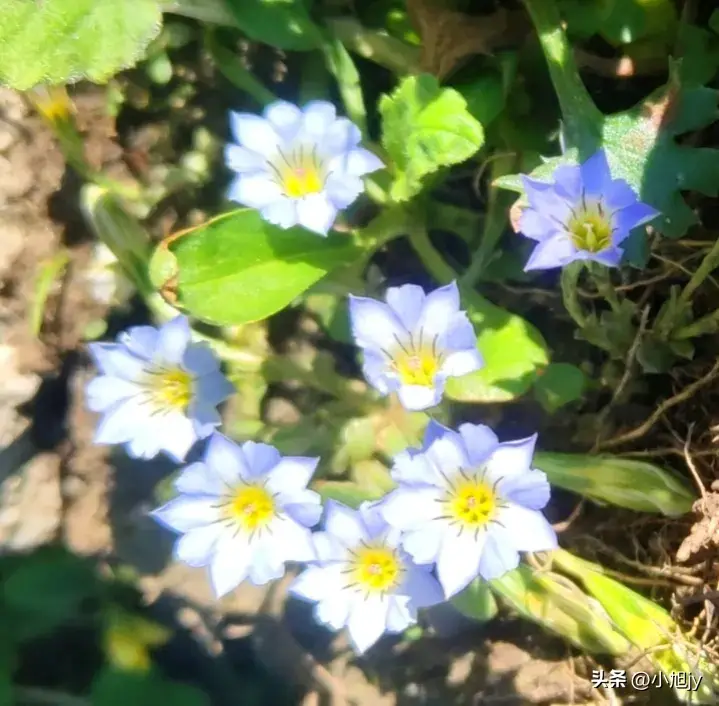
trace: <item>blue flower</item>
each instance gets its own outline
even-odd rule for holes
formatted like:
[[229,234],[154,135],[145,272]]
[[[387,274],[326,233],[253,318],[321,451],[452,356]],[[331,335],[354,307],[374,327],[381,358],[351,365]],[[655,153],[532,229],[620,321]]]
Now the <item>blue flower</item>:
[[455,282],[426,294],[418,285],[407,285],[387,290],[385,303],[369,298],[350,296],[350,318],[355,341],[363,350],[363,372],[369,383],[384,395],[396,391],[403,406],[411,411],[425,409],[440,403],[447,377],[461,376],[479,369],[482,365],[482,360],[476,348],[476,336],[465,312],[460,310],[458,289]]
[[133,327],[118,336],[116,343],[91,343],[88,347],[101,374],[89,382],[86,392],[89,409],[103,414],[94,441],[101,444],[126,444],[128,454],[135,458],[149,459],[164,451],[178,461],[182,461],[194,443],[212,433],[221,421],[216,407],[234,392],[234,388],[220,371],[218,361],[206,344],[191,344],[191,333],[187,317],[179,316],[158,329],[150,326]]
[[317,559],[298,578],[290,588],[290,593],[316,603],[315,614],[318,621],[336,631],[346,627],[353,647],[359,653],[363,653],[386,632],[400,633],[417,620],[417,610],[443,601],[442,589],[427,568],[415,566],[398,545],[399,534],[391,529],[382,518],[377,503],[364,503],[355,511],[337,502],[329,501],[326,508],[325,531],[314,534]]
[[371,152],[359,146],[361,132],[348,118],[337,118],[334,105],[325,101],[312,101],[301,109],[288,102],[278,101],[266,107],[262,117],[245,113],[231,113],[231,125],[233,136],[240,145],[230,144],[225,149],[226,165],[238,174],[230,186],[227,198],[260,211],[263,219],[287,229],[297,224],[325,236],[333,224],[338,212],[351,204],[365,190],[361,177],[384,167],[383,163]]
[[436,563],[438,578],[448,598],[460,592],[478,575],[489,581],[518,566],[520,552],[546,551],[558,547],[555,532],[540,511],[549,501],[550,489],[545,473],[531,468],[536,436],[501,444],[492,430],[484,425],[463,424],[456,433],[433,421],[426,430],[423,448],[419,451],[407,450],[395,458],[392,476],[399,486],[385,498],[381,507],[383,516],[392,527],[402,531],[402,546],[418,564]]
[[305,562],[315,558],[310,528],[318,522],[322,512],[319,495],[306,487],[317,465],[318,458],[282,457],[273,446],[249,441],[240,446],[216,432],[209,440],[204,461],[188,465],[174,483],[178,496],[152,513],[155,519],[172,530],[182,534],[175,546],[175,557],[193,567],[208,567],[213,588],[218,597],[225,595],[247,578],[255,585],[262,585],[284,575],[286,562]]
[[554,170],[554,183],[541,182],[526,176],[522,177],[529,205],[522,213],[519,223],[519,232],[538,242],[525,267],[525,271],[561,267],[575,260],[593,260],[608,266],[618,266],[623,253],[619,246],[630,234],[633,229],[654,219],[660,213],[653,208],[639,201],[635,193],[626,181],[612,178],[605,153],[602,149],[579,166],[563,165]]

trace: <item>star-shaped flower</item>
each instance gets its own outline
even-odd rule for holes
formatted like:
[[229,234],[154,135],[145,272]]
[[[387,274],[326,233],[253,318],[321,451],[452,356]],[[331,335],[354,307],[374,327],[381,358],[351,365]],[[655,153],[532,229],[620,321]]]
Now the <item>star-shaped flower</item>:
[[206,344],[191,342],[191,332],[187,317],[179,316],[158,329],[150,326],[133,327],[119,335],[116,343],[91,343],[88,347],[101,374],[89,382],[86,392],[89,409],[103,414],[94,441],[101,444],[125,444],[129,455],[136,458],[149,459],[164,451],[178,461],[182,461],[195,442],[210,435],[221,422],[217,406],[234,392],[234,388],[220,371],[220,363]]
[[612,178],[605,152],[601,150],[579,166],[565,165],[554,170],[554,183],[542,182],[526,176],[522,177],[529,205],[522,212],[519,223],[519,232],[538,242],[525,267],[525,271],[561,267],[576,260],[593,260],[608,266],[617,266],[623,254],[620,245],[630,234],[633,229],[653,220],[659,213],[654,208],[639,201],[636,194],[626,181]]
[[476,347],[476,336],[465,312],[460,309],[459,292],[455,282],[426,294],[418,285],[406,285],[386,290],[386,303],[370,298],[350,296],[350,316],[354,340],[363,351],[363,371],[369,383],[384,395],[396,391],[403,406],[410,410],[419,410],[434,406],[440,402],[447,378],[464,375],[480,368],[483,362]]
[[546,551],[557,548],[556,533],[540,511],[549,501],[550,489],[545,473],[531,468],[536,436],[501,444],[492,430],[484,425],[462,424],[457,433],[431,420],[426,430],[423,448],[419,451],[407,450],[395,458],[392,476],[399,486],[381,504],[382,514],[389,524],[402,532],[402,546],[418,564],[436,564],[438,577],[448,598],[463,590],[477,575],[489,581],[518,566],[520,552]]
[[225,149],[225,160],[229,168],[238,173],[228,192],[229,199],[259,210],[264,219],[283,228],[288,228],[298,224],[321,235],[326,235],[336,219],[337,213],[351,204],[364,191],[363,176],[382,168],[383,164],[376,155],[360,146],[361,132],[348,118],[338,118],[333,104],[319,100],[310,102],[301,109],[286,101],[277,101],[266,107],[262,116],[245,113],[231,113],[232,134],[239,144],[230,144]]

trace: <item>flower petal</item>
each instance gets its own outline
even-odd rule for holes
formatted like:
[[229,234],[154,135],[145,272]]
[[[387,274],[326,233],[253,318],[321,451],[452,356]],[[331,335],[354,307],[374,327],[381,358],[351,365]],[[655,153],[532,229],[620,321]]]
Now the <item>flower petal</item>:
[[362,366],[363,374],[368,383],[384,395],[397,389],[399,382],[396,376],[392,376],[388,367],[388,361],[386,355],[370,350],[363,351],[363,361]]
[[151,516],[166,527],[174,531],[183,533],[215,523],[219,517],[219,510],[216,497],[207,495],[180,495],[159,508],[151,512]]
[[409,608],[409,602],[406,597],[391,595],[388,598],[388,607],[386,621],[386,631],[392,633],[401,633],[409,626],[416,622],[416,611]]
[[133,354],[146,360],[152,360],[155,354],[159,335],[159,331],[155,327],[149,326],[135,326],[122,333],[118,337],[118,342],[124,346]]
[[346,585],[346,581],[343,571],[345,565],[338,563],[325,566],[308,566],[291,585],[289,590],[291,594],[309,601],[316,602],[324,600],[342,592]]
[[303,132],[313,138],[324,138],[327,132],[336,118],[336,110],[334,105],[328,101],[320,100],[316,100],[308,103],[303,107],[302,111],[304,116],[303,123]]
[[228,532],[221,534],[217,541],[214,556],[210,564],[210,580],[217,598],[222,597],[234,589],[247,578],[252,557],[252,549],[243,533],[235,534]]
[[499,443],[497,436],[491,428],[485,425],[465,423],[458,427],[458,432],[464,444],[468,458],[470,466],[478,466],[485,463],[498,447]]
[[146,374],[147,361],[130,353],[123,345],[111,343],[89,343],[88,348],[97,368],[106,375],[116,377],[135,382],[142,381]]
[[490,580],[495,579],[516,568],[519,564],[519,556],[517,551],[509,544],[501,540],[499,531],[493,530],[487,533],[486,539],[479,563],[479,575],[486,580]]
[[458,536],[454,530],[445,532],[437,561],[437,575],[441,584],[446,597],[449,598],[464,589],[478,575],[480,557],[483,553],[484,544],[486,537],[486,533],[480,533],[475,540],[473,532],[463,531]]
[[257,547],[253,553],[252,559],[249,565],[248,576],[250,582],[256,586],[262,586],[270,582],[281,578],[285,573],[285,564],[276,553],[266,551],[264,547]]
[[107,410],[120,401],[134,396],[142,392],[142,388],[135,383],[118,377],[114,377],[106,375],[101,375],[92,379],[88,384],[86,388],[86,402],[88,409],[94,412],[102,412]]
[[328,201],[336,210],[341,210],[353,203],[364,190],[364,184],[361,179],[343,174],[330,174],[325,183],[325,190]]
[[231,487],[251,476],[245,464],[244,457],[239,446],[223,435],[216,432],[211,437],[207,447],[204,462],[211,470],[218,474],[221,479],[226,485]]
[[272,103],[265,108],[262,115],[269,121],[277,134],[281,137],[284,142],[290,142],[295,138],[302,126],[303,120],[303,114],[301,110],[293,104],[286,101],[279,100]]
[[498,485],[498,489],[504,499],[532,510],[539,510],[545,507],[549,501],[551,494],[551,488],[544,472],[537,470],[532,470],[528,472],[507,477]]
[[558,232],[558,225],[547,218],[540,212],[529,207],[522,210],[519,222],[519,232],[526,237],[538,241],[542,241],[554,235]]
[[316,556],[310,530],[286,516],[281,516],[272,522],[270,539],[263,544],[266,548],[265,553],[272,555],[276,558],[281,560],[302,563],[314,560]]
[[[244,460],[243,466],[246,470],[245,479],[248,480],[268,475],[270,471],[280,463],[282,457],[276,448],[268,444],[251,441],[246,441],[241,446],[241,453]],[[265,483],[270,479],[265,478]],[[275,489],[271,492],[275,492],[279,489]]]
[[354,547],[365,539],[365,528],[359,513],[336,501],[328,501],[326,504],[325,530],[337,539],[341,541],[343,545],[349,548]]
[[387,523],[393,527],[404,531],[416,529],[438,518],[442,511],[439,503],[442,493],[440,489],[430,486],[404,486],[391,491],[383,500],[380,509],[382,515]]
[[230,112],[230,126],[235,139],[243,146],[258,153],[267,159],[273,157],[276,153],[281,141],[279,136],[269,121],[259,116],[248,113],[238,113]]
[[430,564],[435,562],[440,552],[443,536],[443,528],[437,523],[431,523],[426,526],[421,528],[405,532],[402,539],[402,545],[405,550],[412,558],[415,563],[420,564]]
[[532,253],[524,268],[525,272],[533,270],[546,269],[561,267],[577,259],[577,251],[565,232],[552,236],[546,240],[537,244]]
[[213,469],[203,462],[195,462],[183,468],[179,475],[175,479],[173,484],[175,489],[180,493],[198,495],[210,495],[217,496],[221,495],[226,488],[220,477]]
[[[445,484],[444,478],[440,471],[428,458],[425,453],[412,450],[408,450],[398,454],[394,457],[391,475],[394,480],[400,484],[427,485],[443,488]],[[445,428],[433,421],[429,423],[441,428],[444,435]],[[426,446],[433,440],[425,441]]]
[[275,201],[262,208],[260,212],[264,220],[285,229],[295,226],[298,222],[296,204],[295,200],[282,196]]
[[486,462],[486,470],[488,482],[493,483],[499,479],[526,473],[530,471],[538,434],[534,434],[530,437],[513,441],[500,443]]
[[214,547],[222,531],[221,526],[217,523],[212,524],[192,529],[178,539],[176,543],[174,552],[176,559],[190,566],[198,568],[206,566],[211,562],[213,553]]
[[297,219],[299,224],[311,231],[322,235],[326,235],[336,220],[338,210],[329,200],[325,193],[314,193],[297,200],[296,205]]
[[444,602],[444,596],[442,587],[430,572],[424,569],[409,565],[406,569],[406,571],[402,585],[398,591],[409,597],[411,607],[415,609],[426,608]]
[[228,189],[227,196],[228,200],[236,202],[251,208],[264,209],[278,201],[284,195],[281,187],[276,181],[273,175],[267,172],[257,172],[255,173],[241,174],[234,178]]
[[236,390],[230,381],[219,371],[215,371],[196,378],[195,383],[195,393],[197,400],[203,404],[214,407],[225,401],[229,397],[235,394]]
[[409,331],[413,330],[417,324],[422,313],[425,300],[425,293],[421,286],[410,284],[397,287],[391,287],[386,290],[386,301],[401,322],[404,327]]
[[389,604],[387,597],[370,596],[366,600],[356,601],[352,608],[347,624],[348,634],[353,647],[358,654],[362,654],[375,644],[385,631],[387,622],[387,615]]
[[379,350],[396,347],[398,337],[401,341],[407,336],[407,332],[391,308],[385,303],[373,299],[349,295],[349,310],[353,336],[357,345],[363,348],[369,348]]
[[[616,229],[621,233],[628,233],[633,229],[649,222],[656,218],[660,214],[657,210],[646,204],[637,202],[620,210],[614,214],[613,221]],[[622,241],[615,240],[615,245]]]
[[637,203],[637,194],[625,180],[621,179],[614,179],[608,186],[602,195],[602,202],[607,211],[615,211],[632,205]]
[[200,376],[209,374],[218,371],[220,367],[220,362],[215,356],[209,345],[204,343],[190,343],[184,352],[182,360],[183,367],[188,371]]
[[508,544],[518,551],[534,552],[539,551],[550,551],[557,548],[557,536],[551,525],[540,511],[524,508],[513,503],[499,509],[498,520],[503,526],[502,534],[503,544]]
[[588,259],[598,262],[608,267],[618,267],[623,257],[623,251],[618,247],[610,247],[600,252],[592,255]]
[[554,170],[553,175],[555,191],[563,198],[573,203],[577,202],[581,199],[582,191],[582,179],[580,166],[574,165],[561,165]]
[[441,372],[450,377],[459,377],[478,370],[483,366],[483,362],[479,352],[475,349],[470,350],[456,351],[447,356],[444,360],[441,367]]
[[443,334],[459,309],[459,291],[455,281],[447,285],[434,290],[426,295],[422,311],[417,325],[426,336],[425,340],[430,340],[436,336]]
[[400,385],[397,391],[398,397],[400,402],[405,409],[412,411],[419,411],[433,407],[440,403],[442,396],[442,390],[437,387],[431,387],[419,385]]
[[181,362],[186,349],[191,340],[191,332],[188,319],[184,316],[179,316],[164,324],[159,330],[159,335],[157,345],[157,356],[164,362],[171,365],[179,365]]
[[147,408],[143,406],[136,396],[121,400],[107,410],[98,425],[93,441],[98,444],[114,444],[123,443],[133,438],[142,428],[147,419]]
[[224,157],[225,163],[230,170],[244,174],[266,171],[267,166],[266,158],[251,149],[233,144],[229,144],[224,147]]
[[345,168],[347,173],[351,175],[360,177],[384,168],[386,166],[379,157],[372,152],[363,148],[359,147],[349,151],[346,156]]
[[321,144],[324,154],[333,156],[328,165],[329,170],[347,171],[346,159],[349,153],[354,150],[361,140],[361,132],[358,127],[347,118],[343,117],[334,120],[324,131]]
[[433,441],[427,449],[426,452],[428,458],[433,465],[440,470],[445,478],[457,472],[461,469],[469,468],[470,464],[466,449],[462,438],[457,432],[451,431],[447,431],[443,436]]
[[579,166],[580,170],[585,194],[589,196],[601,197],[610,187],[612,180],[611,173],[605,151],[601,149]]
[[192,421],[179,411],[160,417],[155,417],[157,421],[154,431],[148,428],[148,433],[158,434],[158,440],[163,451],[179,463],[184,461],[190,449],[198,439],[197,432]]
[[319,458],[297,457],[289,457],[279,458],[279,453],[275,451],[279,459],[270,468],[266,482],[267,488],[274,493],[283,492],[289,494],[300,491],[305,490],[319,462]]

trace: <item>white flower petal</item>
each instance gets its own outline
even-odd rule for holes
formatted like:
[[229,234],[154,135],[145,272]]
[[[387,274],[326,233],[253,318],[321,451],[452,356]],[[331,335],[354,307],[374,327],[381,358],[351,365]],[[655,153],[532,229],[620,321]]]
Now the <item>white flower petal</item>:
[[474,532],[462,531],[458,536],[455,529],[449,528],[444,536],[437,561],[437,575],[447,598],[457,594],[467,586],[478,575],[480,559],[487,533],[480,533],[475,540]]
[[482,367],[482,359],[477,350],[465,350],[451,353],[445,358],[441,367],[441,372],[448,376],[457,377],[465,375],[478,370]]
[[179,316],[164,324],[159,330],[156,354],[158,359],[163,363],[175,366],[180,365],[186,349],[191,340],[191,331],[187,317],[183,316]]
[[309,136],[316,139],[323,138],[335,120],[336,118],[336,110],[333,104],[327,101],[319,100],[308,102],[303,108],[302,111],[304,115],[303,126],[303,132]]
[[244,459],[240,447],[222,434],[216,433],[209,439],[204,461],[207,466],[221,478],[225,485],[231,488],[236,485],[249,475],[248,470],[245,466]]
[[222,531],[219,523],[212,524],[192,529],[178,539],[175,548],[175,557],[180,561],[194,567],[202,567],[210,564],[214,547]]
[[358,346],[379,351],[396,348],[398,339],[402,341],[408,337],[408,333],[392,309],[385,303],[369,298],[349,295],[349,307],[353,336]]
[[229,187],[227,197],[231,200],[251,208],[264,209],[282,198],[283,194],[282,188],[275,180],[274,176],[267,172],[260,172],[249,174],[241,174],[234,179]]
[[162,417],[156,417],[155,429],[154,433],[158,435],[158,440],[163,450],[176,461],[180,462],[184,461],[189,451],[198,439],[195,428],[191,420],[178,411]]
[[108,409],[120,401],[134,396],[141,392],[142,388],[136,383],[116,377],[105,375],[100,375],[91,380],[86,387],[86,402],[88,409],[94,412],[102,412]]
[[278,560],[302,563],[314,560],[316,556],[310,530],[300,525],[286,515],[281,515],[272,522],[269,539],[262,542],[267,554],[273,556]]
[[384,499],[380,507],[382,515],[388,524],[403,531],[416,529],[437,518],[442,514],[442,507],[440,501],[443,492],[438,488],[425,486],[416,487],[402,486],[390,492]]
[[302,572],[289,588],[290,593],[307,601],[318,602],[340,594],[346,588],[346,579],[343,573],[345,565],[339,562],[323,566],[310,566]]
[[352,607],[347,624],[350,641],[358,654],[362,654],[375,644],[385,631],[387,622],[387,614],[389,607],[389,601],[387,597],[370,596],[366,600],[356,601]]
[[326,504],[326,509],[325,528],[327,532],[343,543],[345,547],[351,548],[356,546],[366,538],[366,531],[361,517],[359,513],[336,501],[329,500]]
[[490,483],[506,477],[528,472],[531,468],[536,442],[539,435],[535,434],[530,437],[500,444],[494,451],[486,464],[487,477]]
[[152,517],[170,529],[182,533],[215,523],[220,515],[216,497],[210,496],[196,496],[182,495],[175,498],[151,513]]
[[328,199],[326,193],[317,193],[307,195],[296,202],[297,219],[298,223],[308,230],[322,235],[326,235],[334,223],[337,215],[337,209]]
[[283,457],[269,472],[266,481],[267,488],[274,493],[285,493],[288,498],[292,493],[305,490],[317,466],[320,458],[294,457]]
[[226,488],[217,473],[203,462],[195,462],[185,467],[176,478],[173,484],[178,493],[211,495],[216,496],[220,495]]
[[423,331],[425,340],[429,340],[444,333],[453,322],[456,314],[460,311],[459,291],[456,283],[452,282],[448,285],[438,288],[426,295],[422,312],[417,327]]
[[239,585],[247,576],[252,556],[253,547],[249,544],[246,535],[240,533],[236,535],[232,532],[225,532],[220,535],[216,544],[214,557],[210,565],[210,578],[215,594],[219,598],[227,594]]
[[249,173],[265,171],[267,163],[266,158],[251,149],[233,144],[227,144],[224,149],[225,162],[230,170],[240,173]]
[[285,143],[291,142],[296,136],[298,132],[302,127],[303,115],[302,111],[295,105],[286,101],[279,100],[269,105],[263,111],[264,117],[271,123],[277,133]]
[[558,546],[556,533],[551,525],[540,511],[525,508],[510,502],[508,505],[500,509],[497,519],[503,526],[502,536],[513,545],[516,550],[530,552],[555,550]]
[[450,476],[456,473],[461,469],[467,469],[471,465],[466,453],[466,449],[459,434],[453,431],[447,431],[443,436],[433,441],[426,450],[426,454],[429,460],[436,468],[440,469],[445,477]]
[[267,158],[274,157],[282,140],[269,121],[257,115],[246,113],[230,113],[230,125],[236,140],[243,146],[258,153]]
[[142,405],[137,397],[132,397],[120,401],[106,411],[97,428],[94,439],[96,444],[114,444],[126,442],[142,432],[148,418],[148,408]]
[[397,392],[399,400],[403,407],[410,411],[421,411],[436,406],[441,401],[442,391],[436,387],[432,387],[420,385],[406,385],[400,384]]
[[409,626],[416,622],[416,617],[408,607],[409,599],[405,597],[388,596],[388,608],[386,620],[386,627],[388,632],[397,633],[401,633]]
[[261,215],[268,222],[285,229],[295,226],[298,222],[296,204],[295,200],[282,196],[262,209],[261,210]]
[[432,523],[424,527],[406,532],[402,539],[402,545],[404,549],[412,558],[418,564],[429,564],[435,562],[440,551],[444,532],[442,527],[437,523]]

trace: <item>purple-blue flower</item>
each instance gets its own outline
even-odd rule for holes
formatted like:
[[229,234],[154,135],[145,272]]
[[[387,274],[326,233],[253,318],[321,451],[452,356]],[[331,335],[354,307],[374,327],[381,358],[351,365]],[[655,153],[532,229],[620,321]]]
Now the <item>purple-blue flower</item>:
[[427,428],[422,450],[406,450],[395,458],[392,475],[399,486],[383,500],[381,511],[388,524],[402,532],[402,546],[418,564],[436,564],[438,578],[448,598],[462,591],[476,576],[490,581],[517,567],[520,552],[546,551],[557,548],[556,533],[540,511],[549,501],[550,489],[545,473],[531,467],[536,436],[501,444],[489,426],[464,424],[455,432],[431,420]]
[[426,294],[418,285],[406,285],[386,290],[386,303],[370,298],[350,296],[349,304],[351,324],[354,340],[363,351],[363,372],[369,383],[384,395],[396,391],[402,405],[408,410],[423,410],[439,403],[448,377],[461,376],[477,370],[482,366],[482,359],[476,347],[476,336],[465,312],[461,310],[457,286],[455,282]]
[[189,323],[186,317],[180,316],[158,328],[148,326],[133,327],[119,335],[116,343],[90,343],[89,350],[101,374],[89,382],[86,390],[88,409],[103,414],[95,435],[95,442],[102,444],[125,444],[128,454],[135,458],[150,459],[162,451],[181,462],[195,442],[210,435],[221,422],[217,406],[234,392],[234,388],[221,372],[219,362],[206,344],[192,343]]
[[385,166],[376,155],[360,146],[361,134],[359,128],[346,118],[337,117],[334,105],[326,101],[317,100],[306,104],[302,109],[286,101],[277,101],[266,107],[262,116],[245,113],[231,113],[231,129],[237,144],[230,144],[225,149],[226,165],[238,174],[229,188],[228,199],[258,210],[264,219],[283,228],[288,228],[298,224],[321,235],[326,235],[334,223],[337,213],[351,204],[364,190],[362,177]]
[[212,585],[217,597],[225,595],[246,579],[259,586],[284,575],[286,562],[305,562],[315,558],[310,529],[319,521],[322,512],[320,495],[306,488],[319,460],[315,458],[282,457],[273,446],[249,441],[240,446],[216,432],[209,441],[204,460],[187,466],[175,481],[178,496],[152,513],[154,518],[170,529],[181,534],[175,546],[175,557],[193,567],[208,567]]
[[522,179],[529,204],[522,212],[519,223],[519,232],[538,242],[525,267],[525,271],[561,267],[576,260],[593,260],[608,266],[618,266],[623,253],[620,246],[633,229],[654,219],[660,213],[650,206],[639,201],[636,194],[626,181],[612,178],[605,152],[600,150],[580,166],[562,165],[554,171],[554,183],[542,182],[523,175]]
[[290,588],[291,594],[316,603],[315,614],[318,621],[335,631],[346,627],[354,650],[361,654],[374,644],[385,632],[400,633],[417,620],[417,609],[428,607],[443,601],[442,589],[426,567],[417,567],[398,546],[399,533],[390,528],[380,514],[377,503],[363,503],[357,511],[336,502],[328,501],[326,508],[325,531],[314,534],[317,558],[298,578]]

